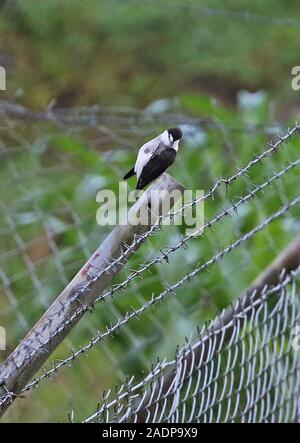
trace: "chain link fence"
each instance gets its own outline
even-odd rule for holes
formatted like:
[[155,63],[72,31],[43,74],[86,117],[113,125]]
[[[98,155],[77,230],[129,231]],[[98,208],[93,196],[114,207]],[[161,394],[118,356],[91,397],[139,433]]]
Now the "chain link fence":
[[222,312],[214,322],[198,331],[198,337],[188,341],[184,346],[178,349],[172,361],[157,362],[147,376],[135,386],[132,379],[118,388],[117,392],[106,392],[102,403],[95,414],[86,418],[85,422],[160,422],[178,423],[263,422],[297,422],[299,418],[300,373],[299,336],[299,293],[298,270],[271,289],[266,287],[259,296],[254,292],[238,300],[229,310]]

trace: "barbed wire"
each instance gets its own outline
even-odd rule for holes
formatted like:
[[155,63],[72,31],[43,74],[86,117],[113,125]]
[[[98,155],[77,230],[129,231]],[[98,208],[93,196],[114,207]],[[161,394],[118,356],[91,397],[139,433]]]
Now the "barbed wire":
[[[108,297],[112,297],[115,293],[121,289],[126,289],[127,285],[131,283],[135,278],[140,277],[142,273],[149,270],[149,268],[155,264],[167,261],[170,255],[180,248],[185,246],[187,242],[195,237],[200,232],[195,232],[187,236],[186,236],[175,245],[162,252],[162,253],[144,265],[141,265],[140,270],[135,270],[122,282],[114,286],[108,291],[100,296],[94,301],[94,305],[99,302],[104,300]],[[219,214],[207,222],[198,230],[203,234],[206,228],[210,228],[224,217],[229,216],[231,212],[237,212],[239,207],[240,206],[253,199],[257,192],[261,192],[268,186],[276,180],[280,179],[281,177],[300,164],[300,158],[289,165],[278,173],[269,178],[263,183],[261,185],[257,185],[250,193],[245,196],[240,198],[237,202],[232,204],[232,206],[224,210]],[[51,373],[43,374],[42,378],[45,378],[53,372],[57,372],[58,369],[71,361],[67,359],[67,363],[61,362],[53,368]],[[91,346],[87,349],[89,349],[97,343],[95,336],[90,342]],[[76,358],[74,353],[72,353],[71,360]],[[82,355],[81,349],[78,355]]]
[[201,235],[204,233],[205,229],[210,228],[216,223],[220,221],[225,217],[230,216],[231,211],[237,213],[240,206],[253,199],[258,192],[262,192],[266,187],[270,185],[275,181],[281,178],[291,170],[300,164],[300,158],[299,158],[280,171],[269,178],[267,178],[265,182],[260,185],[255,185],[254,189],[245,196],[240,197],[235,203],[233,201],[231,206],[225,209],[208,221],[202,226],[197,229],[191,234],[184,237],[176,244],[171,247],[169,247],[159,255],[152,260],[143,265],[141,265],[139,270],[135,270],[122,282],[114,286],[107,292],[99,296],[94,302],[102,301],[106,298],[113,295],[116,292],[121,289],[126,289],[126,286],[155,264],[165,262],[163,261],[168,261],[170,255],[182,247],[184,247],[189,240],[194,238],[201,233]]

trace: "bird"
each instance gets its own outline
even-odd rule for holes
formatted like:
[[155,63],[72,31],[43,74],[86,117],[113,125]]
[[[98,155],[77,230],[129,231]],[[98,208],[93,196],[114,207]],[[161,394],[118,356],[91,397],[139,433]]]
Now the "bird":
[[135,165],[129,172],[127,172],[123,178],[125,180],[135,175],[137,176],[137,182],[136,189],[140,190],[144,188],[163,173],[175,160],[179,145],[179,142],[182,136],[182,132],[180,128],[176,127],[173,127],[166,130],[153,139],[144,144],[140,149],[138,153]]

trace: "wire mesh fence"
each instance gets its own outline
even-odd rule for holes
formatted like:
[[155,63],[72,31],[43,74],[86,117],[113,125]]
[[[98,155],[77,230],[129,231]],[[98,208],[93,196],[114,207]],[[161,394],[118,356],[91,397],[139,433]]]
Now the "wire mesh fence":
[[99,421],[106,422],[160,422],[183,423],[198,422],[202,423],[223,422],[296,422],[299,418],[299,376],[300,372],[298,339],[295,341],[296,329],[299,324],[299,289],[296,282],[300,269],[271,289],[267,288],[258,297],[255,292],[238,300],[229,310],[220,314],[216,321],[198,331],[198,340],[188,340],[186,344],[177,350],[173,361],[158,362],[144,379],[135,385],[132,379],[117,389],[117,392],[106,392],[102,403],[95,414],[87,418],[85,422]]
[[[178,112],[157,115],[133,109],[96,107],[70,110],[48,110],[39,114],[2,101],[0,108],[2,116],[1,132],[2,186],[4,190],[1,197],[1,308],[0,325],[7,327],[8,351],[1,354],[2,406],[9,407],[7,415],[10,419],[24,415],[24,403],[29,405],[28,416],[38,413],[40,420],[58,420],[74,409],[76,420],[132,421],[293,421],[297,419],[298,354],[291,348],[291,332],[299,320],[296,275],[290,274],[273,287],[254,295],[250,306],[244,304],[243,299],[235,306],[233,323],[220,327],[217,332],[208,327],[179,348],[174,359],[175,343],[181,343],[197,326],[214,317],[215,311],[225,307],[248,286],[299,232],[298,157],[298,124],[289,130],[271,121],[264,125],[231,126],[214,119],[195,119]],[[16,347],[94,251],[96,245],[107,237],[110,227],[98,227],[95,222],[96,203],[92,196],[103,186],[115,187],[114,180],[122,175],[123,152],[138,145],[151,134],[172,122],[193,129],[198,136],[204,134],[221,139],[229,152],[240,141],[235,134],[254,138],[253,145],[238,157],[237,172],[228,174],[230,161],[224,168],[227,173],[215,170],[211,156],[203,154],[203,169],[211,170],[204,198],[206,219],[199,238],[185,234],[173,226],[164,229],[160,219],[148,231],[136,236],[89,281],[75,292],[47,317],[42,329],[26,341],[21,353]],[[40,349],[50,350],[46,366],[28,381],[12,386],[7,382],[13,372],[31,364]],[[84,301],[94,284],[113,273],[119,265],[125,266],[114,282],[95,295],[92,303]],[[52,411],[42,406],[44,398],[49,396],[50,384],[53,397],[62,406]],[[100,392],[115,383],[123,385],[102,401]],[[57,348],[51,348],[57,337],[66,332],[67,339]],[[264,149],[265,137],[280,134]],[[183,181],[187,176],[187,168],[179,158]],[[93,405],[98,403],[97,412],[88,418]],[[201,357],[198,353],[207,346],[210,350]],[[160,362],[153,366],[152,362],[159,354]],[[289,271],[298,267],[295,259]],[[191,158],[196,152],[190,147]],[[185,212],[187,206],[176,211]]]

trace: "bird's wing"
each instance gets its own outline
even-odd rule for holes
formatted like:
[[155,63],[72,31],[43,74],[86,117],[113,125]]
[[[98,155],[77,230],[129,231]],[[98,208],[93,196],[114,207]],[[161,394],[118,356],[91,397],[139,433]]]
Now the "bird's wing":
[[176,151],[173,149],[165,149],[167,148],[162,149],[160,148],[155,152],[144,167],[138,180],[137,189],[142,189],[158,177],[174,162],[176,155]]
[[161,144],[161,142],[160,137],[156,137],[145,144],[140,148],[135,165],[134,170],[136,172],[138,179],[144,167],[148,162]]

